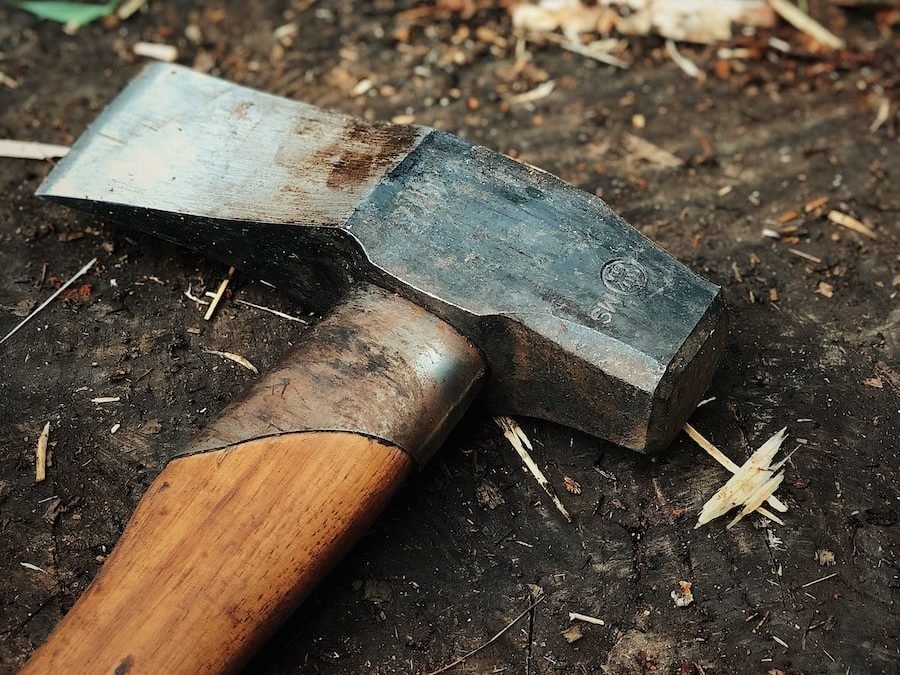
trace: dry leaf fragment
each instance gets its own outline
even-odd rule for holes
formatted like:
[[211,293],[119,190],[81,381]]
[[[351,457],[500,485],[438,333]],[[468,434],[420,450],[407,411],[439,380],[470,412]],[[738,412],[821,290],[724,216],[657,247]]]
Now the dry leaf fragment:
[[572,626],[561,633],[565,640],[570,644],[575,642],[582,638],[584,634],[581,626],[576,624],[577,625]]
[[478,503],[485,508],[492,510],[505,503],[505,501],[499,488],[490,480],[483,480],[477,486],[475,492]]
[[820,566],[828,566],[835,565],[835,553],[827,549],[818,549],[816,552],[817,561]]
[[582,486],[577,481],[572,478],[568,476],[564,476],[564,485],[566,490],[572,494],[578,495],[582,494]]
[[883,382],[879,377],[875,376],[867,379],[863,381],[863,384],[869,387],[879,389],[883,389]]
[[686,607],[693,603],[694,599],[692,592],[692,582],[684,581],[679,581],[679,589],[672,591],[670,595],[674,601],[676,607]]
[[679,157],[644,139],[632,134],[626,134],[624,138],[624,144],[626,149],[637,158],[669,168],[674,168],[682,166],[683,162]]

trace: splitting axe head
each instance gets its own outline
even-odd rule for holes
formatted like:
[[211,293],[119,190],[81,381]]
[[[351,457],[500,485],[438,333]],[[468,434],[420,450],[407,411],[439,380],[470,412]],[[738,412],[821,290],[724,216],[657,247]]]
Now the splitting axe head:
[[[130,672],[228,670],[241,664],[361,531],[411,466],[425,462],[477,394],[491,413],[533,416],[566,425],[641,452],[665,449],[704,393],[721,356],[725,335],[720,289],[682,265],[623,221],[602,201],[544,172],[437,129],[370,123],[259,92],[171,65],[151,65],[114,100],[39,188],[39,195],[202,252],[301,297],[312,308],[332,310],[272,372],[234,403],[168,466],[147,493],[104,571],[29,666],[37,672],[85,662],[99,671],[127,664]],[[284,453],[277,477],[298,489],[272,518],[300,521],[276,535],[295,537],[293,552],[284,553],[266,532],[251,551],[247,532],[219,553],[249,570],[260,564],[283,564],[286,577],[220,587],[221,568],[164,549],[143,576],[125,566],[143,552],[139,534],[161,537],[175,524],[206,517],[204,500],[224,489],[234,503],[258,510],[260,497],[243,494]],[[192,656],[167,659],[132,635],[127,647],[78,648],[101,626],[127,631],[126,608],[150,588],[171,598],[189,594],[194,583],[215,584],[195,612],[225,616],[212,635],[174,636],[163,620],[157,636]],[[312,482],[327,476],[336,503],[311,503]],[[308,542],[310,530],[335,527],[329,541]],[[190,576],[174,578],[159,570],[192,564]],[[229,533],[208,534],[213,559]],[[278,610],[264,609],[261,597],[278,599]],[[117,584],[132,593],[118,598]],[[190,495],[199,505],[183,506]]]

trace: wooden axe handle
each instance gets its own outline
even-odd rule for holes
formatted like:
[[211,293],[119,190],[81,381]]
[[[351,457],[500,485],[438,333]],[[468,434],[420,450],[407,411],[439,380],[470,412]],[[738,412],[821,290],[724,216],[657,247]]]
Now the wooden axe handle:
[[98,576],[26,666],[23,673],[183,674],[232,672],[240,668],[373,522],[422,455],[422,448],[439,444],[478,390],[484,367],[479,353],[453,329],[415,305],[366,286],[313,329],[314,334],[290,354],[283,365],[265,377],[188,448],[191,454],[172,460],[151,485]]
[[271,437],[224,450],[180,458],[170,463],[149,488],[100,573],[22,673],[221,673],[237,670],[313,588],[375,519],[414,465],[405,451],[353,433],[327,432]]

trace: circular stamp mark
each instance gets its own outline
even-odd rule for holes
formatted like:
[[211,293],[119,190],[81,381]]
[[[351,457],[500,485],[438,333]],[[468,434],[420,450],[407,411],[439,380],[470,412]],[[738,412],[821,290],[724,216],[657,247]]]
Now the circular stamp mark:
[[627,295],[637,294],[647,286],[648,276],[645,268],[635,261],[620,259],[615,259],[605,264],[601,272],[601,278],[608,289],[616,293]]

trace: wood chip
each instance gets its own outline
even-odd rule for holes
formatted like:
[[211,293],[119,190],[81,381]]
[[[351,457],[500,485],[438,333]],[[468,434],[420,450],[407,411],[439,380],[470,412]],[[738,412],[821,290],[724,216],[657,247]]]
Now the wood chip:
[[543,99],[550,95],[555,87],[555,81],[549,80],[532,89],[520,94],[508,97],[507,100],[511,105],[515,105],[534,102]]
[[834,50],[844,49],[846,45],[845,41],[834,34],[796,6],[787,0],[769,0],[769,4],[781,17],[800,31],[805,33],[818,42]]
[[245,358],[237,354],[231,352],[207,349],[203,349],[206,353],[219,356],[232,361],[236,363],[258,375],[259,373],[258,369],[249,361]]
[[221,281],[215,294],[213,294],[212,299],[204,316],[204,321],[209,321],[214,314],[230,282],[235,271],[235,267],[230,267],[226,278]]
[[49,574],[48,571],[36,565],[26,562],[20,562],[20,565],[30,570],[40,572],[45,574]]
[[675,43],[673,40],[666,40],[666,49],[667,53],[673,62],[689,77],[700,80],[704,79],[704,74],[696,64],[684,56],[679,52]]
[[780,449],[786,437],[786,428],[783,428],[756,450],[723,487],[712,496],[703,506],[695,529],[725,514],[738,506],[748,506],[754,503],[753,511],[772,495],[773,490],[767,493],[776,477],[783,477],[783,473],[778,473],[784,461],[773,465],[773,457]]
[[27,316],[0,340],[0,345],[17,332],[18,330],[31,320],[78,279],[86,273],[97,262],[97,258],[94,258],[58,289],[31,313]]
[[865,224],[849,215],[832,209],[827,216],[829,220],[841,226],[873,239],[878,239],[877,234]]
[[97,404],[101,404],[117,402],[121,400],[119,396],[109,396],[107,397],[98,397],[91,399],[91,402]]
[[878,112],[869,129],[870,133],[874,133],[889,119],[890,111],[890,102],[888,98],[884,97],[880,100]]
[[[733,474],[736,474],[741,468],[724,454],[689,423],[685,423],[683,427],[684,431],[703,449],[714,459]],[[785,512],[789,509],[778,498],[773,495],[767,500],[770,506],[781,513]],[[758,513],[778,524],[785,525],[782,520],[764,508],[757,508]]]
[[829,200],[829,196],[824,196],[811,200],[804,205],[804,212],[809,213],[825,205]]
[[601,626],[606,626],[605,621],[596,617],[591,616],[576,612],[569,612],[569,621],[581,621]]
[[10,140],[12,139],[0,139],[0,157],[10,158],[43,160],[62,157],[69,153],[70,148],[67,146],[41,143],[37,142]]
[[528,451],[533,450],[533,446],[525,433],[514,419],[504,416],[494,418],[495,423],[500,427],[505,437],[516,451],[525,466],[552,501],[556,507],[568,522],[572,522],[571,516],[558,497],[544,474],[534,461]]
[[116,11],[117,18],[121,21],[127,20],[129,18],[138,11],[146,4],[147,0],[125,0]]
[[47,455],[50,426],[49,420],[45,425],[39,436],[36,449],[35,482],[39,483],[45,480],[46,476]]
[[625,148],[637,158],[669,168],[674,168],[682,166],[684,162],[679,157],[648,141],[633,134],[625,134],[624,139]]
[[171,45],[145,42],[136,42],[133,47],[133,52],[139,56],[165,62],[173,62],[177,60],[178,56],[178,52],[177,48]]
[[834,294],[834,286],[821,280],[818,284],[815,292],[820,295],[827,298],[832,298]]

